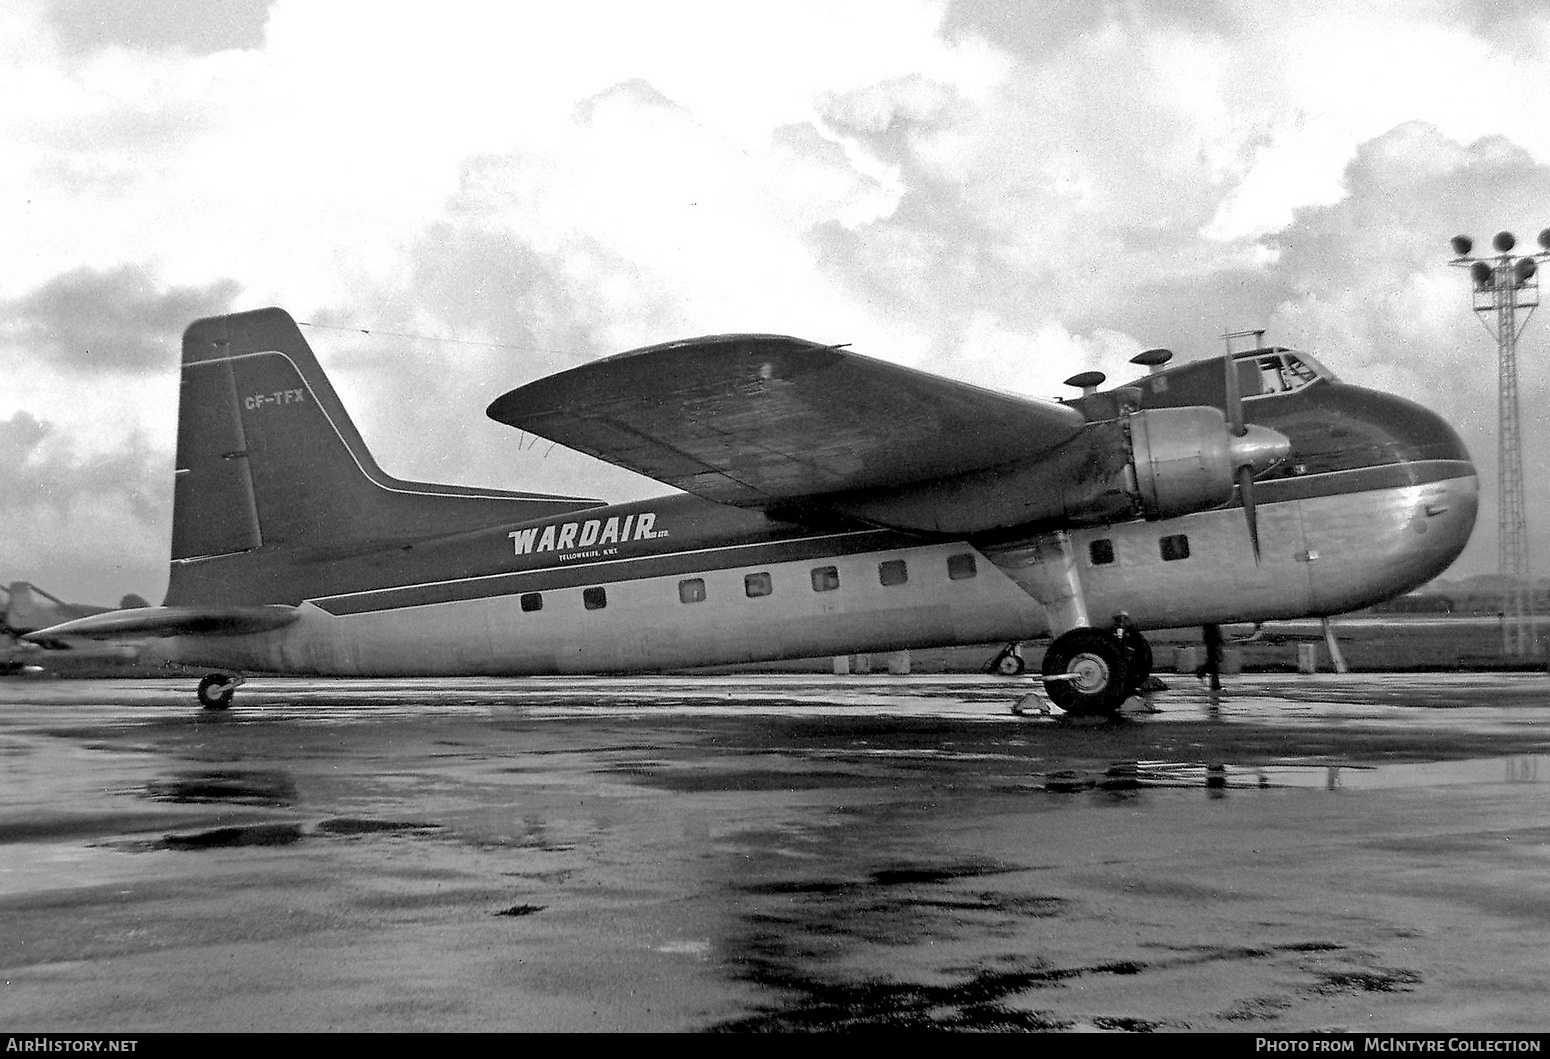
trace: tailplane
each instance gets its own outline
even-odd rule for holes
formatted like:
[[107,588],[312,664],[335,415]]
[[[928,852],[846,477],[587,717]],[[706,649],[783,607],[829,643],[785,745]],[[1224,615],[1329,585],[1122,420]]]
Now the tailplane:
[[598,505],[596,500],[403,481],[379,469],[292,318],[283,310],[272,308],[195,321],[184,334],[168,605],[244,605],[295,602],[321,592],[368,585],[384,549]]

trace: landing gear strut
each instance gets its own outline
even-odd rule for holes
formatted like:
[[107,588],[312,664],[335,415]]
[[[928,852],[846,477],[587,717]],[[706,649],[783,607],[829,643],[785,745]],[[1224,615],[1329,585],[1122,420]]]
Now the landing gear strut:
[[242,677],[228,674],[212,673],[202,678],[198,686],[196,694],[200,705],[207,710],[219,711],[227,709],[231,704],[235,688],[244,682]]

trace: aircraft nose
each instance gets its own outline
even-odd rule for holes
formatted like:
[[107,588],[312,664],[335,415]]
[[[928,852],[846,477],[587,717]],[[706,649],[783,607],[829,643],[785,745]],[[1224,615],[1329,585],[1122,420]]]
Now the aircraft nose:
[[1292,425],[1293,449],[1286,481],[1301,481],[1306,494],[1303,525],[1314,611],[1341,613],[1404,593],[1443,573],[1465,549],[1476,521],[1479,478],[1461,439],[1444,418],[1419,404],[1396,395],[1335,383],[1327,389],[1316,414]]
[[1230,445],[1233,467],[1250,466],[1257,475],[1287,458],[1291,451],[1291,441],[1287,436],[1271,428],[1255,424],[1248,424],[1242,436],[1232,438]]
[[1425,409],[1411,439],[1409,455],[1414,462],[1415,475],[1425,497],[1419,505],[1412,528],[1417,535],[1431,533],[1444,569],[1461,553],[1468,542],[1476,522],[1479,489],[1478,474],[1462,441],[1450,424],[1439,415]]

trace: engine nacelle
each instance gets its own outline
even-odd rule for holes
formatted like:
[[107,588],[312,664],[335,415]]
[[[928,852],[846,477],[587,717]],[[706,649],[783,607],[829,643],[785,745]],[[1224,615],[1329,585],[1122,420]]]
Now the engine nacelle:
[[906,486],[827,497],[823,506],[876,524],[915,531],[964,534],[1112,523],[1140,517],[1160,519],[1216,507],[1232,499],[1236,468],[1247,464],[1260,472],[1286,456],[1291,444],[1281,433],[1259,426],[1248,426],[1243,436],[1231,435],[1222,411],[1203,406],[1143,410],[1088,424],[1068,441],[1035,457],[971,473]]
[[1276,430],[1249,424],[1241,437],[1230,433],[1223,412],[1205,405],[1140,411],[1128,417],[1136,497],[1147,519],[1167,518],[1215,507],[1232,499],[1237,468],[1248,464],[1258,474],[1289,454],[1289,441]]

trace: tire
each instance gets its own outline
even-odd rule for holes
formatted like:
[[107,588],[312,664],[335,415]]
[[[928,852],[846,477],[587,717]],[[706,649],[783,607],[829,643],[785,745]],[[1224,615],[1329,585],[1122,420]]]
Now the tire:
[[209,674],[201,679],[196,692],[199,703],[205,710],[226,710],[231,704],[236,684],[223,674]]
[[1018,655],[1006,652],[996,658],[993,663],[994,671],[1000,675],[1010,677],[1018,676],[1024,673],[1026,668],[1025,660]]
[[1058,637],[1046,652],[1042,669],[1046,693],[1052,702],[1068,713],[1079,715],[1112,714],[1117,712],[1131,692],[1129,666],[1131,653],[1111,631],[1083,628],[1070,631]]

